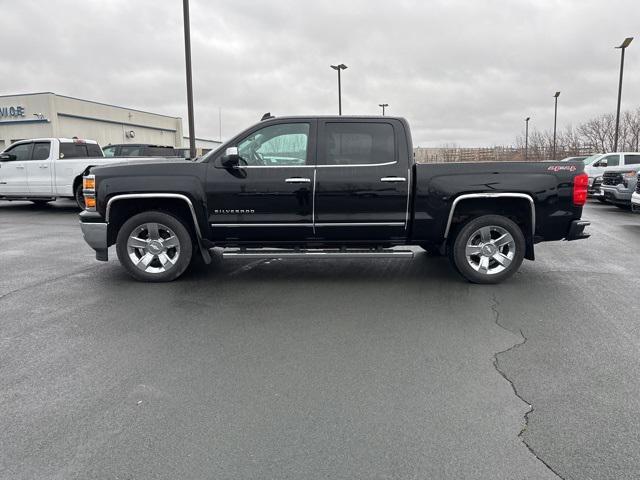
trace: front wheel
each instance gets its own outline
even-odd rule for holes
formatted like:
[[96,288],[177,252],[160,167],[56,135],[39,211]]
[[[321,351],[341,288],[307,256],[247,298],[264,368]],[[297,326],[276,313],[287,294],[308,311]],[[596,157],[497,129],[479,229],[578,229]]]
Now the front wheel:
[[131,276],[140,281],[153,282],[166,282],[174,280],[184,273],[192,258],[192,239],[188,230],[180,220],[172,215],[157,211],[151,211],[138,214],[126,221],[119,231],[116,242],[116,250],[120,262]]
[[453,244],[451,258],[458,271],[468,280],[473,283],[486,284],[493,284],[498,283],[508,278],[518,270],[524,258],[525,244],[525,238],[519,226],[514,222],[506,217],[495,215],[485,215],[472,220],[462,227],[455,239]]
[[83,190],[83,186],[81,182],[78,186],[77,184],[74,194],[75,200],[80,210],[85,210],[85,204]]

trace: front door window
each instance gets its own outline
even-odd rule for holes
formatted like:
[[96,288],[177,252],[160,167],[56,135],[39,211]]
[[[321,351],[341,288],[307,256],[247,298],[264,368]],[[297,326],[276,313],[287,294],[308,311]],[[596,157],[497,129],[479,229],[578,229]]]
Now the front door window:
[[294,123],[292,124],[279,124],[266,127],[252,134],[238,143],[239,155],[247,166],[268,166],[277,167],[306,165],[308,156],[309,123]]

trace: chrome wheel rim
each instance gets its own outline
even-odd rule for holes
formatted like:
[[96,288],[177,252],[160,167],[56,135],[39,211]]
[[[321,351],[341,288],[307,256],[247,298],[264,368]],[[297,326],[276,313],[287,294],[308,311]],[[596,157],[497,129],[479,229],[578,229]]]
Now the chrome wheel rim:
[[157,274],[166,272],[172,269],[178,261],[180,254],[180,242],[174,231],[165,225],[159,223],[150,222],[141,225],[135,228],[128,237],[127,244],[127,251],[130,259],[135,266],[140,270],[146,273]]
[[502,272],[508,268],[513,260],[516,252],[515,241],[512,235],[505,229],[499,226],[486,226],[480,228],[471,234],[467,242],[465,249],[465,254],[468,264],[476,271],[482,274],[489,275],[494,275]]

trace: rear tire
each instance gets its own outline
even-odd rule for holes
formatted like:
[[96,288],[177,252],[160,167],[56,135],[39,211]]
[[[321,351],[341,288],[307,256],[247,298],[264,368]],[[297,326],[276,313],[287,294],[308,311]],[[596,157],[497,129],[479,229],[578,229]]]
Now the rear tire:
[[191,262],[193,250],[193,241],[187,227],[175,216],[159,211],[148,211],[136,215],[127,220],[119,230],[116,242],[116,251],[120,262],[131,276],[137,280],[148,282],[167,282],[172,281],[182,275]]
[[499,283],[513,275],[519,268],[523,260],[525,251],[525,238],[519,226],[511,220],[503,216],[495,215],[485,215],[471,220],[460,229],[451,248],[451,254],[450,258],[459,273],[472,283],[485,284],[494,284]]
[[623,210],[631,210],[631,204],[615,204],[616,207]]

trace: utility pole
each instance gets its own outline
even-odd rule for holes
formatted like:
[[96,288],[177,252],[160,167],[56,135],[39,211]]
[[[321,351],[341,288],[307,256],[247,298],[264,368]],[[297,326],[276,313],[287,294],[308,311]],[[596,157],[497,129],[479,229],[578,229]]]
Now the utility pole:
[[189,0],[183,0],[183,14],[184,26],[185,48],[186,77],[187,89],[188,115],[189,134],[190,154],[190,158],[196,158],[195,128],[194,123],[193,98],[192,76],[191,55],[190,30],[189,5]]
[[556,154],[556,138],[557,116],[557,108],[558,98],[561,92],[559,91],[557,92],[556,92],[554,96],[555,100],[554,117],[554,123],[553,144],[553,149],[552,160],[555,160]]
[[525,120],[525,162],[528,158],[528,128],[530,117],[527,117]]
[[389,104],[385,103],[381,104],[378,105],[382,108],[382,115],[385,116],[385,108],[389,106]]
[[615,129],[614,143],[614,147],[613,151],[617,153],[618,149],[619,123],[620,115],[621,99],[623,76],[625,50],[629,45],[633,39],[633,37],[627,37],[620,46],[615,48],[621,49],[621,58],[619,78],[619,82],[617,102],[616,120]]
[[348,68],[345,64],[340,64],[338,65],[330,65],[330,67],[338,72],[338,91],[339,111],[339,115],[342,115],[341,96],[341,70],[344,70]]

